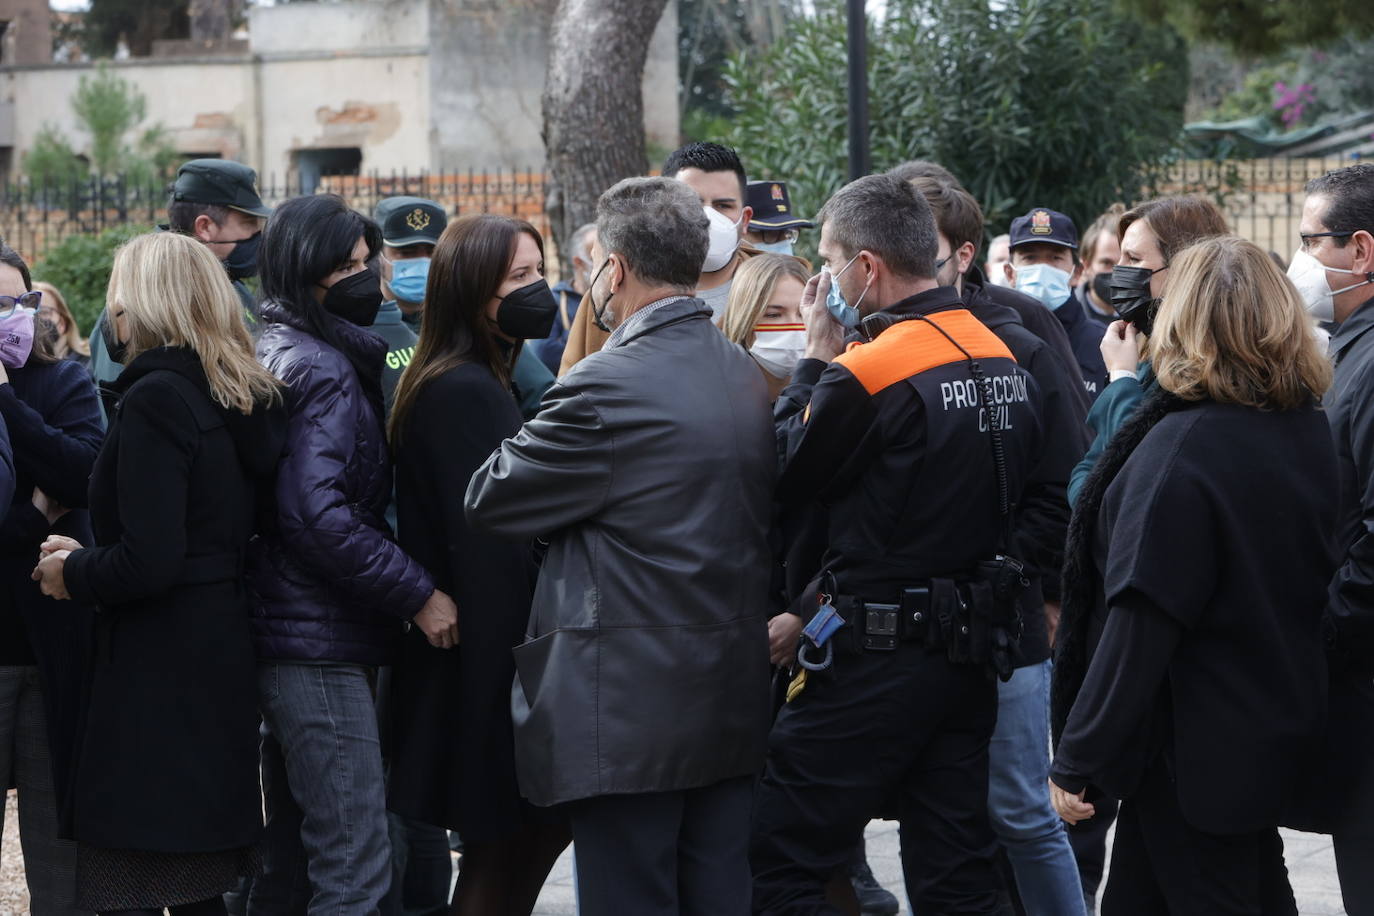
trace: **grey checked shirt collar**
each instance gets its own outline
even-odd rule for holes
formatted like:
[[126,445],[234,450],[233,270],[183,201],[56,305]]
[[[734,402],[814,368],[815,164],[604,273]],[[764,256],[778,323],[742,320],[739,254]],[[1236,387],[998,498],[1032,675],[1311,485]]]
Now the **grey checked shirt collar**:
[[638,310],[616,328],[606,342],[605,348],[609,349],[617,346],[640,326],[649,315],[666,306],[692,297],[679,294],[675,294],[655,301]]

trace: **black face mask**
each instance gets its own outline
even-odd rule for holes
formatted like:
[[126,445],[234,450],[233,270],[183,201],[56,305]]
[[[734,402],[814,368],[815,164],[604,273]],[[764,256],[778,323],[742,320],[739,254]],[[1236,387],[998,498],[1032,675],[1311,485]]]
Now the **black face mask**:
[[1148,336],[1160,301],[1152,297],[1150,292],[1151,276],[1165,267],[1154,270],[1148,268],[1118,265],[1113,268],[1111,276],[1111,303],[1120,318],[1135,326],[1139,332]]
[[370,267],[342,279],[326,290],[323,305],[327,311],[358,326],[367,327],[372,325],[383,301],[379,277]]
[[1091,284],[1092,292],[1100,302],[1109,305],[1112,303],[1112,274],[1104,273],[1099,273],[1094,275]]
[[497,314],[497,325],[501,332],[514,339],[534,340],[547,338],[551,332],[558,309],[558,304],[545,280],[541,279],[513,291],[501,299]]
[[256,275],[258,270],[258,255],[262,232],[258,232],[248,238],[236,241],[233,248],[223,262],[232,281],[242,280]]
[[609,263],[608,258],[595,273],[588,284],[586,296],[592,307],[592,319],[595,326],[603,332],[609,333],[613,330],[604,322],[605,312],[614,293],[609,293],[605,299],[598,308],[593,296],[593,289],[596,281]]
[[107,310],[100,322],[100,332],[108,356],[114,363],[123,365],[127,357],[127,345],[118,341],[114,323],[114,318]]

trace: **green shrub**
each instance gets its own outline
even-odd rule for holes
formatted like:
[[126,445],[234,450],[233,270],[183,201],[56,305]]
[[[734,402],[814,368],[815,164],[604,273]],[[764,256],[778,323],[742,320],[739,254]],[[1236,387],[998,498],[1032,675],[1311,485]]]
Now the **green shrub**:
[[48,251],[45,257],[34,268],[35,279],[51,283],[62,292],[83,334],[89,334],[104,304],[115,250],[131,238],[151,231],[153,226],[129,224],[109,228],[94,236],[84,235],[70,236]]
[[[1127,18],[1108,0],[888,0],[884,19],[869,24],[870,144],[873,171],[881,171],[909,159],[931,159],[951,170],[984,206],[991,235],[1004,230],[1010,218],[1036,205],[1060,209],[1085,226],[1115,200],[1137,200],[1153,166],[1172,153],[1181,134],[1188,62],[1177,34]],[[766,51],[734,57],[726,71],[730,129],[720,139],[738,148],[751,177],[787,180],[799,214],[812,215],[847,178],[846,30],[843,3],[817,0],[815,14],[798,21]]]

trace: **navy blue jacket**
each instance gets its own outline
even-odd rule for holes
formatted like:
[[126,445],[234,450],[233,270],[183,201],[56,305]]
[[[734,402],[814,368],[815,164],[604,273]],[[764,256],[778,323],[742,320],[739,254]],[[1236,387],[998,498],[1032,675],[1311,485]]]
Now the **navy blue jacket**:
[[[63,612],[56,602],[43,596],[29,576],[38,558],[39,546],[49,533],[67,534],[84,544],[91,543],[87,490],[90,474],[104,434],[95,389],[84,367],[66,360],[44,365],[32,359],[27,367],[7,369],[9,384],[0,384],[0,417],[7,428],[14,459],[13,492],[0,532],[0,665],[30,665],[35,663],[35,648],[25,621],[42,624]],[[52,527],[31,501],[36,486],[62,506],[73,508]]]
[[[13,457],[7,426],[0,416],[0,507],[0,511],[7,513],[14,492],[15,480]],[[4,515],[0,515],[2,521]]]
[[435,588],[430,575],[396,545],[384,517],[392,489],[392,471],[381,417],[380,376],[387,345],[380,336],[336,318],[333,329],[360,364],[376,368],[377,379],[366,382],[345,353],[307,332],[295,315],[270,302],[261,312],[268,323],[256,347],[260,361],[287,386],[288,438],[278,471],[274,510],[264,533],[250,544],[248,568],[253,600],[253,631],[258,656],[263,659],[342,662],[373,665],[388,664],[402,634],[402,624],[417,615]]
[[1095,401],[1107,383],[1108,375],[1100,349],[1103,335],[1102,327],[1089,319],[1083,312],[1082,307],[1076,298],[1070,294],[1069,299],[1053,311],[1067,333],[1090,402]]

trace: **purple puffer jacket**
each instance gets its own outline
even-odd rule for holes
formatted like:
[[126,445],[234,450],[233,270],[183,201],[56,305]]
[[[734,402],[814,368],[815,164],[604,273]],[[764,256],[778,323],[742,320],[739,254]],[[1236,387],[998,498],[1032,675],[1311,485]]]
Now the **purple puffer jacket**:
[[[258,359],[287,386],[288,433],[275,488],[275,522],[249,545],[248,580],[253,596],[253,635],[259,659],[329,661],[375,665],[390,664],[406,621],[417,615],[435,588],[427,572],[396,545],[383,516],[393,487],[384,428],[354,367],[343,353],[307,332],[295,316],[270,302],[262,311],[268,325],[257,344]],[[338,332],[353,352],[381,364],[387,347],[381,337],[336,318]]]

